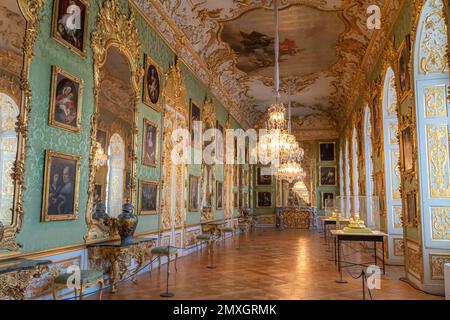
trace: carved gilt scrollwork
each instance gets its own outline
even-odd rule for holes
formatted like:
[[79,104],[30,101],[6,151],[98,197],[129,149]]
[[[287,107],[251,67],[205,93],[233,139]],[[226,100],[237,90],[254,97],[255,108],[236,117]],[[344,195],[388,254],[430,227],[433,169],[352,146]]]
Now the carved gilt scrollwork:
[[17,148],[17,156],[12,169],[12,176],[14,183],[13,215],[12,224],[5,227],[4,234],[0,242],[0,248],[8,250],[10,254],[19,252],[21,245],[16,242],[16,234],[20,231],[23,221],[24,212],[23,207],[24,178],[25,149],[27,141],[29,110],[30,112],[31,92],[29,81],[29,71],[33,56],[33,50],[38,31],[39,16],[40,10],[47,0],[32,0],[28,1],[22,0],[18,0],[19,7],[26,21],[26,29],[22,45],[23,53],[23,65],[20,74],[20,83],[11,78],[2,76],[0,79],[0,91],[4,92],[10,96],[17,104],[20,110],[15,124],[16,128],[18,141]]
[[[233,215],[234,207],[233,202],[233,198],[234,194],[233,193],[234,181],[233,177],[235,168],[235,165],[225,162],[224,167],[224,177],[223,192],[223,196],[224,204],[223,202],[224,212],[224,218],[227,219],[231,218]],[[225,132],[232,128],[232,118],[229,114],[225,126]],[[228,143],[227,138],[225,133],[224,145],[226,146]],[[231,219],[232,223],[235,220]]]
[[132,147],[132,153],[130,157],[132,162],[130,189],[131,190],[130,201],[136,207],[136,184],[137,162],[137,153],[138,111],[141,94],[141,81],[143,74],[143,70],[140,63],[141,51],[141,44],[136,24],[134,12],[131,9],[128,14],[121,13],[117,0],[105,0],[102,5],[97,18],[96,29],[91,35],[91,46],[93,54],[94,100],[94,111],[91,120],[91,134],[90,169],[88,193],[88,203],[86,215],[86,220],[88,227],[88,232],[85,236],[86,241],[105,238],[109,236],[109,227],[96,220],[92,219],[92,213],[94,198],[94,184],[96,168],[93,164],[93,160],[95,153],[95,147],[98,117],[99,117],[99,109],[98,105],[99,101],[101,74],[101,69],[106,61],[108,48],[115,47],[128,59],[131,73],[131,83],[134,94],[134,106]]
[[[206,163],[203,157],[201,167],[202,171],[201,180],[201,202],[202,206],[201,213],[201,222],[210,221],[214,219],[215,206],[213,202],[215,191],[215,167],[214,163]],[[206,98],[203,105],[202,112],[202,117],[203,135],[204,137],[207,130],[215,128],[216,120],[214,106],[211,99]],[[211,158],[215,159],[215,148],[216,144],[214,135],[210,140],[210,144],[212,147]]]
[[[165,77],[165,84],[163,92],[164,100],[163,133],[163,161],[164,165],[162,169],[162,193],[163,195],[161,205],[161,229],[164,230],[170,229],[172,225],[178,227],[182,226],[185,219],[186,207],[185,201],[187,193],[187,187],[185,183],[187,180],[187,165],[182,163],[178,164],[173,163],[172,158],[172,151],[174,144],[172,140],[172,132],[176,129],[187,129],[188,125],[188,109],[186,103],[186,90],[179,60],[178,62],[170,67]],[[174,209],[172,204],[173,192],[177,192],[177,196]],[[185,157],[181,148],[178,155],[181,158]],[[174,174],[176,182],[175,185],[172,184]],[[175,214],[172,222],[172,210]]]

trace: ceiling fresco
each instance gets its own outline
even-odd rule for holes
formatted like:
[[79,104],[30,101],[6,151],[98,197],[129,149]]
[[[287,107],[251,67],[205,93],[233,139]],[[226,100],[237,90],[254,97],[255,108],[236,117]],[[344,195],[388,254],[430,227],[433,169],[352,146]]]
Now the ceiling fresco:
[[[367,17],[366,8],[374,4],[380,7],[383,18],[383,28],[389,29],[398,13],[400,0],[280,0],[280,69],[282,102],[292,101],[293,129],[300,140],[337,138],[340,129],[356,100],[368,72],[374,65],[380,49],[387,39],[385,30],[369,30],[366,25]],[[136,7],[145,14],[163,36],[169,44],[174,44],[182,58],[201,79],[210,85],[214,93],[230,111],[237,121],[246,126],[259,126],[264,122],[267,107],[274,101],[273,83],[274,65],[274,43],[275,29],[272,0],[134,0]]]

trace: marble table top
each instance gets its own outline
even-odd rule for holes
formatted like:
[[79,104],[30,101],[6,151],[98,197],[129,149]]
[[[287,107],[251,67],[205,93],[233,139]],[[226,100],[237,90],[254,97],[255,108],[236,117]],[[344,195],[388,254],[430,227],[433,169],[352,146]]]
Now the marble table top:
[[16,259],[13,259],[0,262],[0,274],[2,274],[16,271],[27,270],[35,268],[36,266],[49,264],[53,261],[49,260],[32,260],[20,258]]

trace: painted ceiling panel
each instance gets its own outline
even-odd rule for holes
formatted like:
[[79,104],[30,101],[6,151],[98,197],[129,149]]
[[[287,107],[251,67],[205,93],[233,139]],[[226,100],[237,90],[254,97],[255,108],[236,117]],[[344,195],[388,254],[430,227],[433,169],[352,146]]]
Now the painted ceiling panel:
[[[386,35],[382,31],[369,30],[366,23],[368,16],[366,10],[369,5],[378,5],[382,11],[384,27],[388,30],[399,9],[399,0],[280,0],[280,67],[282,102],[292,100],[293,112],[300,139],[327,138],[338,134],[340,125],[344,123],[365,76],[361,70],[372,67]],[[134,0],[137,6],[150,18],[167,19],[166,24],[156,25],[169,42],[177,39],[192,49],[192,54],[185,45],[179,50],[186,62],[201,60],[193,69],[201,70],[201,75],[220,99],[228,99],[230,111],[238,121],[244,121],[251,126],[262,125],[267,107],[273,102],[274,46],[275,27],[272,0]],[[291,96],[286,95],[290,86]]]

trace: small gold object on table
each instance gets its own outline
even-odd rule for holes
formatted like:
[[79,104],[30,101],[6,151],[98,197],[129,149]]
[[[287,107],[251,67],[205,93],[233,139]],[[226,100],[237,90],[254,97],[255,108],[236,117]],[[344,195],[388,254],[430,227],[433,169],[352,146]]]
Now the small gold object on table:
[[115,293],[117,290],[117,284],[122,280],[132,275],[132,281],[136,283],[136,272],[141,269],[142,266],[150,248],[154,247],[156,243],[156,239],[152,238],[143,238],[141,239],[135,238],[126,242],[118,241],[111,241],[89,245],[88,248],[88,258],[91,269],[100,271],[107,275],[109,275],[111,287],[111,292]]
[[364,221],[359,219],[359,214],[357,211],[354,215],[354,218],[350,218],[348,226],[342,230],[346,233],[372,233],[371,229],[366,227]]

